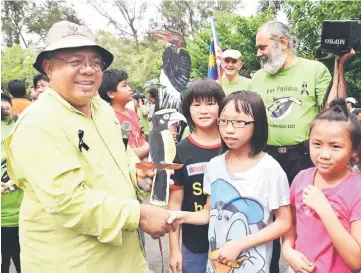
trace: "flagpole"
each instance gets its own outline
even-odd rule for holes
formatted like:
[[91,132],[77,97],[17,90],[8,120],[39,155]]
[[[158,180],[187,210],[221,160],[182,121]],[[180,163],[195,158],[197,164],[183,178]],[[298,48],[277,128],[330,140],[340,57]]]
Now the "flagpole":
[[[211,17],[211,24],[212,32],[213,42],[215,46],[216,37],[217,37],[215,29],[215,26],[214,17]],[[220,81],[221,77],[220,64],[216,57],[217,53],[215,52],[216,63],[218,75],[218,78]],[[216,52],[216,48],[214,45],[215,50]]]

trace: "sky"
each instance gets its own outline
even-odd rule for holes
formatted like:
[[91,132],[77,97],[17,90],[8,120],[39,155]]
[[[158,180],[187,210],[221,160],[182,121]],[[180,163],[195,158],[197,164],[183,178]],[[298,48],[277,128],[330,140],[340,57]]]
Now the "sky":
[[[109,31],[113,32],[114,28],[107,25],[107,20],[101,15],[92,7],[88,4],[86,0],[68,0],[68,2],[73,4],[77,12],[79,17],[94,31],[101,29],[106,29]],[[258,0],[243,0],[243,8],[237,13],[241,16],[250,16],[255,14],[257,9]],[[160,4],[162,0],[148,0],[148,5],[149,7],[144,19],[143,24],[147,25],[150,20],[156,12],[156,8],[155,6]],[[116,13],[116,9],[111,9],[111,5],[108,5],[108,11],[116,18],[120,19],[122,15]],[[110,1],[102,1],[106,5]]]
[[[93,32],[100,30],[106,30],[112,33],[117,34],[116,29],[112,25],[108,25],[107,19],[101,15],[89,4],[87,0],[67,0],[68,4],[72,4],[77,14],[84,22],[87,26],[91,28]],[[153,17],[157,14],[156,6],[160,4],[162,0],[148,0],[148,9],[140,26],[139,33],[143,34],[151,19],[157,19]],[[243,17],[248,17],[253,15],[257,13],[258,0],[243,0],[243,7],[234,13],[239,15]],[[109,12],[112,16],[118,20],[122,20],[122,16],[118,9],[112,7],[109,0],[101,0],[102,5],[106,6],[106,11]],[[277,19],[287,24],[286,16],[282,12],[278,15]],[[25,34],[25,36],[31,39],[37,40],[37,36],[33,35]],[[130,3],[134,2],[131,0],[126,0]],[[34,0],[37,1],[42,1],[40,0]]]

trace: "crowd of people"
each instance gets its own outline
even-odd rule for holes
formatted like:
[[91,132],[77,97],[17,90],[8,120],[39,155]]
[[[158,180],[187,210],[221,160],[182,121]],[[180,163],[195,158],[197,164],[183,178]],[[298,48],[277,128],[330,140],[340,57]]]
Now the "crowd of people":
[[[156,88],[151,88],[147,95],[132,92],[126,70],[108,69],[114,59],[112,53],[97,44],[89,28],[65,21],[53,25],[48,33],[45,46],[36,59],[34,67],[40,74],[34,78],[29,100],[24,82],[16,78],[8,83],[8,94],[1,94],[2,166],[1,186],[2,220],[2,272],[9,272],[11,258],[18,272],[80,272],[150,272],[145,252],[144,232],[155,239],[169,233],[169,265],[172,273],[254,272],[279,273],[279,261],[281,253],[289,265],[288,273],[353,273],[361,271],[361,178],[360,174],[361,126],[361,113],[356,99],[348,96],[343,68],[355,51],[336,57],[333,81],[329,71],[321,62],[297,57],[297,40],[281,22],[268,22],[257,31],[256,46],[262,69],[247,78],[238,75],[244,64],[240,50],[224,50],[222,57],[223,76],[218,80],[200,79],[190,82],[182,99],[182,112],[189,126],[177,140],[175,163],[183,164],[182,168],[173,172],[167,209],[143,203],[150,193],[155,170],[142,170],[135,167],[137,162],[148,159],[149,151],[149,134],[153,115],[158,109]],[[127,146],[122,141],[121,124],[126,121],[132,124]]]

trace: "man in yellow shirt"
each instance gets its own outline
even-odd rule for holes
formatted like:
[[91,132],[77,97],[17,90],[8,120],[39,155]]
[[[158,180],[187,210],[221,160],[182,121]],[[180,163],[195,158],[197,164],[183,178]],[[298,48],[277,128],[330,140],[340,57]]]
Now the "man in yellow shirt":
[[167,222],[169,215],[167,211],[157,207],[138,203],[137,197],[144,198],[147,193],[140,189],[139,185],[149,192],[151,181],[143,171],[135,169],[135,163],[139,160],[131,150],[126,148],[123,143],[120,125],[111,107],[97,95],[102,77],[102,71],[111,65],[114,56],[110,52],[96,44],[95,39],[89,28],[65,21],[53,25],[48,33],[44,50],[38,55],[34,66],[38,71],[47,75],[50,80],[50,86],[38,101],[26,110],[19,118],[14,131],[7,140],[5,146],[8,163],[8,172],[12,180],[24,190],[24,198],[20,209],[19,224],[22,271],[26,273],[97,273],[101,272],[118,273],[147,273],[148,269],[143,247],[140,240],[138,227],[156,239],[170,231],[170,226]]

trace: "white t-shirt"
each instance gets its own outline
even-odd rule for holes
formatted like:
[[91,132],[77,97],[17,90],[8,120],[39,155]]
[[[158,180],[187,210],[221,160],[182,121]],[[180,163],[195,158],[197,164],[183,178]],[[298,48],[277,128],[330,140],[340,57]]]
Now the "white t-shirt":
[[[227,169],[225,157],[226,153],[214,158],[208,163],[204,176],[204,192],[211,196],[210,218],[208,235],[209,243],[209,256],[212,257],[212,253],[221,247],[225,242],[252,234],[257,232],[273,222],[273,210],[277,209],[282,206],[289,205],[290,203],[288,179],[278,162],[266,153],[254,166],[245,172],[237,173],[230,173]],[[272,255],[272,249],[273,243],[270,242],[241,252],[237,260],[239,267],[234,269],[233,273],[268,273]],[[219,266],[216,261],[208,259],[207,269],[207,273],[214,273]]]

